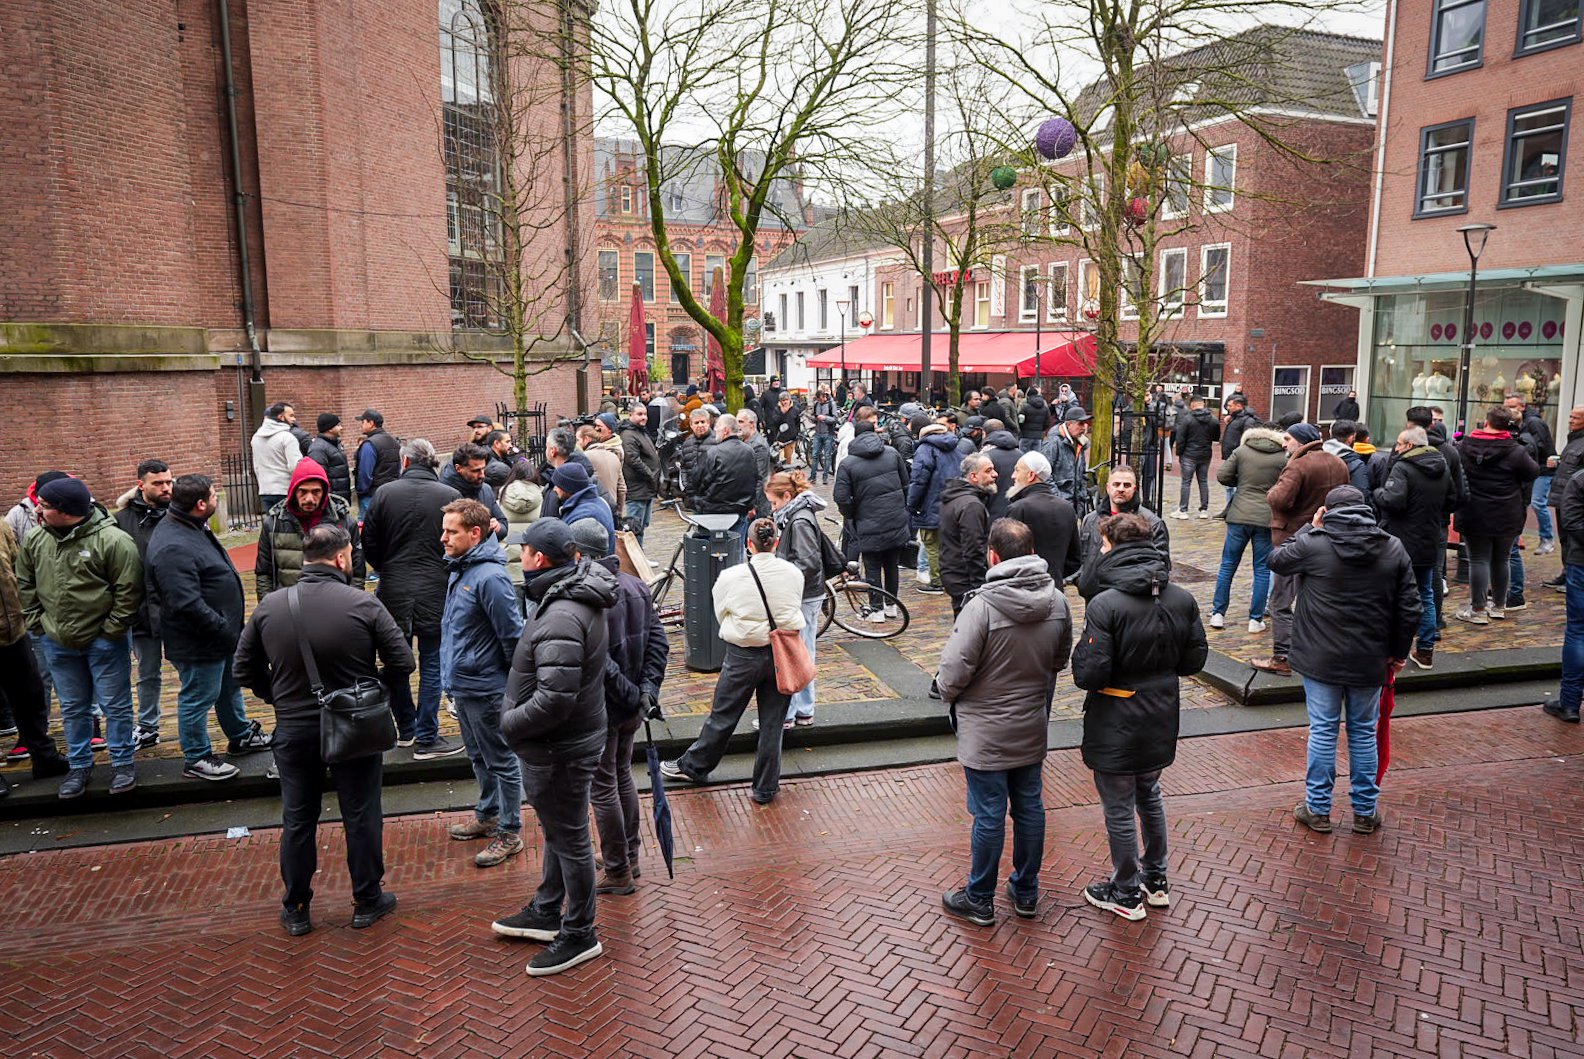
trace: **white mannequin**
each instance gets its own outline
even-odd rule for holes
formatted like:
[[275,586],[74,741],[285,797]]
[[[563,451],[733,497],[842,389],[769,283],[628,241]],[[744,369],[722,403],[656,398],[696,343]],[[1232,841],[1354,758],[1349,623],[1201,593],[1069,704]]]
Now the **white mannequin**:
[[1455,388],[1452,380],[1437,370],[1428,379],[1425,386],[1427,399],[1434,400],[1445,400],[1451,397]]
[[1506,394],[1507,382],[1504,376],[1499,371],[1490,383],[1490,391],[1493,399],[1505,398]]
[[1411,385],[1411,398],[1417,401],[1422,401],[1427,399],[1427,377],[1421,372],[1414,376]]

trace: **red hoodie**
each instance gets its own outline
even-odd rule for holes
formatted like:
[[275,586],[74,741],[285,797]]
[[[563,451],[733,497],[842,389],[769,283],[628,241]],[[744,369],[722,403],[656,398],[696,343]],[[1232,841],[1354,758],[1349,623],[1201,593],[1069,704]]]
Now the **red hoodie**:
[[[297,518],[304,532],[311,530],[323,517],[327,511],[331,501],[330,486],[327,474],[321,465],[313,459],[304,457],[299,462],[293,472],[289,485],[286,503],[287,510]],[[324,496],[319,508],[311,514],[302,512],[297,506],[296,495],[299,485],[309,480],[317,480],[324,486]]]

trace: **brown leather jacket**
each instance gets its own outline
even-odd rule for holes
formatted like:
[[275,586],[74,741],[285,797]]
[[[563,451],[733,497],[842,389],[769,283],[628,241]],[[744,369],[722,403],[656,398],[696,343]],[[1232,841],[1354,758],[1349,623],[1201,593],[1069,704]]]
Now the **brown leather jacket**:
[[1302,526],[1312,520],[1315,512],[1323,503],[1328,492],[1337,486],[1351,484],[1348,469],[1341,459],[1322,449],[1323,441],[1316,441],[1305,445],[1292,455],[1275,483],[1267,490],[1266,498],[1271,510],[1270,526],[1273,546],[1280,545]]
[[10,646],[20,640],[27,631],[14,568],[21,550],[11,526],[0,520],[0,646]]

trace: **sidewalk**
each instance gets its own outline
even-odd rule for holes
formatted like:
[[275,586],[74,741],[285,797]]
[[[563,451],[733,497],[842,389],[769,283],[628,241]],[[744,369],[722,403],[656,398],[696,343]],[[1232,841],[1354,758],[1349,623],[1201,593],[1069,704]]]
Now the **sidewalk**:
[[1576,1055],[1584,1014],[1575,985],[1584,975],[1577,868],[1584,856],[1584,734],[1529,709],[1401,720],[1393,729],[1395,764],[1385,783],[1386,830],[1369,838],[1348,833],[1313,836],[1290,819],[1301,790],[1303,731],[1286,730],[1184,741],[1165,782],[1173,847],[1174,908],[1132,925],[1085,906],[1076,891],[1103,873],[1105,839],[1089,775],[1073,750],[1051,754],[1046,765],[1047,840],[1040,916],[1022,922],[1000,900],[995,928],[977,929],[941,914],[939,893],[962,882],[968,833],[960,769],[946,765],[792,782],[772,807],[756,809],[741,786],[672,794],[681,862],[668,882],[647,823],[640,893],[599,904],[605,957],[554,979],[528,980],[522,968],[535,946],[493,937],[488,920],[524,903],[537,877],[537,851],[485,874],[442,831],[456,814],[394,818],[386,824],[387,882],[402,898],[397,914],[369,931],[351,931],[339,828],[324,827],[314,934],[290,940],[277,929],[277,834],[173,840],[0,859],[0,901],[28,912],[8,940],[0,1000],[13,1054],[47,1056],[651,1056],[856,1057]]

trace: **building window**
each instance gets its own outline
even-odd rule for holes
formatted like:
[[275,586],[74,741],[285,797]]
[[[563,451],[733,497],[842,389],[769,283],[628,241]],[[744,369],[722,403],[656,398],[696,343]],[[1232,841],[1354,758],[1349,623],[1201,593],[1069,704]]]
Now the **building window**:
[[758,268],[757,257],[750,257],[745,271],[745,279],[743,291],[744,305],[756,305],[759,299],[758,286]]
[[619,287],[619,252],[615,250],[599,250],[598,257],[599,297],[603,300],[617,300],[620,294]]
[[497,63],[495,41],[478,0],[441,0],[438,11],[441,61],[443,145],[448,219],[449,274],[453,329],[491,328],[499,325],[499,293],[505,265],[502,220],[499,209],[500,163],[495,104]]
[[672,353],[671,358],[671,373],[673,385],[685,385],[689,382],[690,368],[690,355],[685,353]]
[[1416,215],[1423,215],[1466,211],[1468,204],[1469,162],[1472,142],[1473,120],[1469,119],[1428,128],[1422,131],[1420,191],[1417,202]]
[[[676,253],[674,255],[682,280],[681,286],[691,291],[692,263],[692,253]],[[680,300],[679,289],[673,285],[670,296],[670,301],[677,304]]]
[[622,214],[630,214],[632,211],[632,188],[628,185],[622,185],[620,189],[620,209]]
[[1079,262],[1078,277],[1078,287],[1079,309],[1085,321],[1098,318],[1100,303],[1100,275],[1099,270],[1091,259]]
[[1187,278],[1187,248],[1162,250],[1160,258],[1160,275],[1158,294],[1162,316],[1175,318],[1181,316],[1186,298]]
[[1226,244],[1204,246],[1201,250],[1201,274],[1198,310],[1199,318],[1224,317],[1228,314],[1228,301],[1230,258],[1230,246]]
[[1027,322],[1037,321],[1042,294],[1039,288],[1041,275],[1041,269],[1037,264],[1020,268],[1020,289],[1019,320]]
[[1506,206],[1559,201],[1562,197],[1564,163],[1572,99],[1554,101],[1509,111],[1505,168],[1501,205]]
[[1193,155],[1189,154],[1172,156],[1167,163],[1166,186],[1166,194],[1162,203],[1161,218],[1166,219],[1179,219],[1187,216],[1193,176]]
[[1065,321],[1068,316],[1067,288],[1068,268],[1067,263],[1054,263],[1049,266],[1048,299],[1046,310],[1047,319],[1051,321]]
[[1139,319],[1138,304],[1146,295],[1145,284],[1145,266],[1134,253],[1121,256],[1122,278],[1119,301],[1120,317],[1125,320],[1135,320]]
[[990,324],[991,314],[991,283],[984,281],[976,282],[974,290],[975,303],[973,327],[981,329],[988,328]]
[[1207,212],[1223,212],[1233,208],[1234,203],[1237,151],[1236,143],[1208,150],[1205,165],[1205,208]]
[[990,275],[991,297],[991,312],[993,316],[1005,319],[1006,314],[1006,289],[1007,267],[1005,255],[994,255],[991,260]]
[[1486,0],[1436,0],[1432,23],[1429,74],[1439,75],[1481,65],[1486,12]]
[[713,296],[716,270],[720,270],[723,277],[725,273],[725,256],[716,254],[706,255],[705,273],[703,279],[703,291],[706,302]]
[[1309,420],[1310,367],[1306,366],[1274,366],[1272,376],[1271,401],[1271,414],[1274,420],[1289,412],[1295,412]]
[[784,330],[789,327],[788,302],[788,295],[782,294],[778,296],[779,312],[775,318],[779,323],[779,327]]
[[1041,233],[1042,225],[1041,213],[1042,201],[1042,193],[1037,187],[1023,190],[1021,197],[1021,227],[1023,235],[1030,238],[1038,237]]
[[806,330],[805,294],[802,290],[795,293],[796,319],[796,330],[801,332]]
[[895,310],[895,286],[893,282],[884,282],[881,287],[881,308],[880,327],[887,330],[894,328]]
[[1517,53],[1522,54],[1554,46],[1576,42],[1581,39],[1581,0],[1524,0],[1521,19]]
[[654,302],[655,295],[654,254],[650,252],[635,252],[634,257],[634,267],[635,279],[641,290],[644,302]]
[[1051,189],[1051,201],[1049,209],[1049,236],[1057,237],[1069,234],[1071,229],[1071,219],[1069,215],[1069,193],[1065,185],[1057,185]]
[[853,285],[848,287],[848,309],[845,317],[849,322],[855,320],[861,311],[860,300],[860,286]]
[[1091,179],[1081,210],[1081,225],[1084,229],[1092,231],[1099,227],[1105,192],[1105,174],[1094,174]]
[[816,291],[816,302],[818,326],[820,332],[829,332],[829,305],[828,290],[821,288]]
[[657,337],[657,324],[648,321],[645,325],[645,336],[646,362],[652,362],[655,356]]

